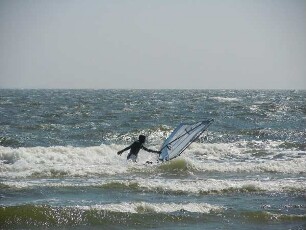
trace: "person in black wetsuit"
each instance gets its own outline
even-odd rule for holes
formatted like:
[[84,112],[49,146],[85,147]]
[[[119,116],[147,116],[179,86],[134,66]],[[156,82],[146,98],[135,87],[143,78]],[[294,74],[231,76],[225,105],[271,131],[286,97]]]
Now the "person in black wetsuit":
[[124,149],[117,152],[118,155],[120,155],[125,151],[130,149],[130,151],[127,157],[127,160],[131,159],[132,161],[136,162],[138,154],[140,150],[141,149],[142,149],[149,152],[158,153],[160,154],[160,151],[151,150],[143,146],[144,142],[145,144],[146,137],[143,135],[139,135],[139,140],[136,141],[129,146]]

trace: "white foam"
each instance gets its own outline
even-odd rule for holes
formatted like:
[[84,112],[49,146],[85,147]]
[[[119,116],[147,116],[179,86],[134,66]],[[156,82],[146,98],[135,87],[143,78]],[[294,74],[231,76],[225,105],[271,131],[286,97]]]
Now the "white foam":
[[[306,151],[282,149],[279,147],[283,142],[276,141],[272,142],[253,141],[251,142],[228,143],[212,144],[193,143],[185,152],[181,157],[185,159],[192,164],[193,168],[199,171],[223,172],[268,172],[291,173],[297,174],[306,173]],[[266,152],[263,156],[257,157],[255,152],[262,152]]]
[[215,193],[231,191],[254,191],[277,192],[304,191],[306,190],[306,183],[297,183],[297,181],[292,179],[264,180],[231,180],[209,179],[205,180],[196,180],[192,181],[188,180],[162,180],[138,181],[139,185],[142,187],[152,191],[176,192],[191,193],[197,194],[200,193]]
[[223,207],[209,204],[205,203],[158,203],[138,202],[125,202],[121,203],[116,203],[99,205],[87,206],[76,206],[80,209],[87,210],[103,210],[115,212],[134,213],[147,213],[145,212],[154,213],[170,213],[180,211],[185,211],[197,213],[209,213],[213,211],[220,211],[224,209]]
[[[156,154],[143,151],[139,152],[138,162],[136,164],[126,161],[126,156],[128,152],[124,152],[121,156],[117,156],[117,151],[126,147],[121,145],[102,145],[94,147],[43,147],[21,148],[0,147],[0,167],[1,177],[5,178],[36,177],[52,177],[98,177],[106,175],[130,174],[136,171],[149,172],[153,170],[159,170],[158,166],[154,165],[149,166],[144,164],[147,160],[156,162],[157,158]],[[306,151],[286,149],[281,149],[282,142],[263,142],[261,141],[243,142],[233,143],[194,143],[178,158],[187,162],[190,166],[191,171],[204,172],[242,172],[256,173],[264,172],[296,174],[302,174],[306,173]],[[158,149],[158,145],[146,147],[154,149]],[[265,154],[257,156],[257,152]]]
[[[79,176],[109,174],[113,174],[125,172],[127,169],[127,163],[122,157],[118,157],[116,153],[122,146],[106,145],[101,146],[83,148],[71,147],[44,147],[22,148],[15,149],[7,147],[0,147],[0,160],[2,161],[1,168],[1,176],[11,177],[47,176]],[[116,165],[120,165],[120,167],[116,167]]]
[[218,101],[221,102],[228,102],[239,101],[241,100],[237,98],[223,97],[212,97],[210,98]]
[[[138,189],[142,191],[173,193],[199,194],[204,193],[225,193],[234,191],[239,192],[249,191],[271,192],[289,192],[306,191],[306,187],[305,178],[288,178],[282,179],[260,178],[262,177],[255,179],[199,179],[193,180],[171,179],[165,179],[161,178],[155,179],[145,178],[139,178],[128,180],[105,180],[101,179],[65,180],[40,180],[16,181],[12,180],[3,182],[1,183],[12,188],[24,188],[47,187],[99,187],[103,187],[112,189],[112,184],[121,184],[127,187],[122,189]],[[119,189],[116,185],[113,189]]]

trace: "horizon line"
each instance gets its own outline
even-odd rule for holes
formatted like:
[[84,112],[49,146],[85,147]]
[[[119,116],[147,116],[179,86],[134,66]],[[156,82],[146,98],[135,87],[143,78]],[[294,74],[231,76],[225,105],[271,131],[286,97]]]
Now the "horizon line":
[[247,90],[254,90],[254,91],[258,90],[277,91],[275,90],[282,91],[305,91],[306,89],[298,88],[286,88],[288,89],[282,88],[253,88],[255,89],[249,88],[26,88],[28,87],[22,88],[15,88],[3,87],[5,88],[0,87],[0,90],[242,90],[240,91]]

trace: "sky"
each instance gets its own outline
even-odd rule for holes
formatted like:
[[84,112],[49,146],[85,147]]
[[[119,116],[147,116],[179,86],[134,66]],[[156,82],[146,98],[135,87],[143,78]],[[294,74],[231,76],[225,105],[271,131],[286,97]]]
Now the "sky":
[[74,89],[195,89],[306,89],[306,0],[300,0],[111,0],[0,0],[0,88],[18,88],[35,89],[39,88]]

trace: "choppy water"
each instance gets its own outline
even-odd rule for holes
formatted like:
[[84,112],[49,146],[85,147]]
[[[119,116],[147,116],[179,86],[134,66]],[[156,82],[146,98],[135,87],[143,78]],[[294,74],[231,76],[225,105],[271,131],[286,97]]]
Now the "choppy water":
[[[244,91],[222,90],[2,90],[0,97],[0,229],[66,228],[131,229],[159,228],[167,229],[306,229],[306,91]],[[126,153],[119,157],[116,152],[129,144],[141,134],[149,136],[146,146],[152,149],[158,149],[164,140],[179,123],[196,121],[212,117],[216,121],[210,126],[208,142],[202,138],[187,149],[178,159],[162,164],[145,165],[146,160],[156,161],[155,153],[140,152],[138,163],[126,162]]]

